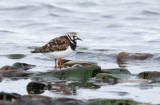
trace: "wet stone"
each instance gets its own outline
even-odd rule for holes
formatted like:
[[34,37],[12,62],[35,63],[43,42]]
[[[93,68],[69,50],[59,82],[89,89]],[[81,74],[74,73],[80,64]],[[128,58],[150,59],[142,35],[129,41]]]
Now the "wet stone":
[[102,68],[101,73],[104,73],[113,74],[119,77],[127,78],[130,77],[131,73],[130,74],[129,70],[122,68],[114,68],[112,69],[103,69]]
[[100,66],[92,65],[88,65],[90,66],[80,67],[76,67],[68,68],[60,70],[57,70],[53,71],[53,70],[49,72],[39,74],[34,76],[33,78],[37,79],[35,78],[37,78],[48,81],[52,80],[53,82],[53,78],[55,81],[55,79],[66,80],[83,81],[83,82],[88,80],[88,79],[97,76],[95,75],[101,71],[101,67]]
[[16,93],[12,93],[0,92],[0,100],[3,101],[10,101],[15,100],[21,97],[21,95]]
[[25,57],[25,55],[23,54],[11,54],[6,56],[9,58],[12,59],[20,59]]
[[12,65],[13,67],[18,69],[27,70],[31,69],[35,67],[35,65],[28,64],[24,63],[16,62],[18,63],[15,63]]
[[39,82],[30,82],[27,86],[27,92],[30,94],[40,94],[45,92],[43,91],[50,89],[50,86],[47,84]]
[[70,61],[63,64],[65,65],[63,66],[67,67],[67,66],[71,67],[75,65],[79,65],[84,66],[92,65],[92,63],[88,62],[76,61]]
[[152,54],[144,53],[132,53],[122,52],[118,54],[117,57],[117,61],[121,61],[125,62],[126,61],[139,60],[145,60],[153,56]]
[[9,71],[14,70],[18,70],[14,67],[10,66],[2,66],[4,67],[0,68],[0,71],[6,71],[11,70]]
[[[72,60],[65,59],[61,59],[61,63],[64,64]],[[58,60],[58,65],[60,65],[60,62]]]
[[4,77],[27,77],[33,73],[26,72],[24,71],[12,70],[8,70],[6,71],[1,71],[0,74]]
[[85,104],[88,105],[137,105],[138,103],[133,100],[117,99],[92,99],[94,100],[90,100]]
[[118,83],[118,80],[121,79],[111,74],[103,73],[99,73],[96,75],[96,79],[99,79],[106,83],[110,84],[114,84]]
[[85,105],[84,102],[83,102],[79,100],[68,98],[61,98],[53,99],[49,97],[45,96],[35,95],[25,95],[27,96],[22,96],[21,99],[20,99],[14,104],[17,105]]
[[153,71],[144,71],[146,72],[142,72],[138,74],[139,79],[140,78],[147,79],[151,80],[155,82],[160,82],[160,72],[155,71],[151,72]]

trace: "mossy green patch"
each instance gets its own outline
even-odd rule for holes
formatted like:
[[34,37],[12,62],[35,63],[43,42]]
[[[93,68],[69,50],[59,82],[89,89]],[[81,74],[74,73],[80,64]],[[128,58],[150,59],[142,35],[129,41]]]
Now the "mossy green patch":
[[23,54],[11,54],[7,55],[8,58],[13,59],[20,59],[25,57],[25,55]]
[[119,78],[111,74],[103,73],[99,73],[96,75],[96,79],[99,79],[104,80],[102,81],[110,84],[116,84],[117,83]]
[[103,72],[101,73],[106,73],[115,75],[119,77],[127,78],[132,74],[126,69],[120,68],[117,68],[113,69],[106,69],[100,70]]
[[67,68],[62,70],[52,71],[45,73],[39,74],[34,77],[45,80],[51,80],[49,79],[53,80],[54,79],[67,80],[82,81],[82,82],[86,81],[90,78],[95,77],[97,73],[99,73],[101,70],[102,69],[98,66],[92,65],[88,65],[90,66],[81,67]]

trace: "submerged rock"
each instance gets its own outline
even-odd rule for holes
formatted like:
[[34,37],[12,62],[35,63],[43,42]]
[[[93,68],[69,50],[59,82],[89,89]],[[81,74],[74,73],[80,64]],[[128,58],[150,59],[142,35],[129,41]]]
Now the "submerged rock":
[[6,65],[8,66],[2,66],[4,67],[0,68],[0,71],[6,71],[17,70],[15,67],[10,66]]
[[101,70],[100,66],[92,65],[88,65],[90,66],[80,67],[75,67],[63,69],[62,70],[52,71],[44,73],[39,74],[34,76],[34,78],[38,78],[43,80],[50,81],[50,80],[52,81],[56,79],[65,80],[65,79],[68,80],[82,81],[86,81],[90,78],[95,77],[95,75],[101,71]]
[[19,98],[20,98],[21,95],[20,95],[16,93],[12,93],[0,92],[0,100],[3,101],[10,101],[15,100]]
[[121,61],[126,62],[124,61],[138,60],[144,60],[149,58],[153,56],[152,54],[144,53],[132,53],[122,52],[118,54],[117,57],[117,61]]
[[94,63],[88,62],[76,61],[71,61],[64,63],[65,68],[67,66],[71,67],[75,65],[79,65],[84,66],[92,65]]
[[142,72],[138,74],[139,79],[140,78],[147,79],[151,80],[155,82],[160,82],[160,72],[155,71],[151,72],[153,71],[144,71],[146,72]]
[[2,77],[0,75],[0,82],[2,82]]
[[104,81],[103,82],[110,84],[114,84],[118,83],[119,78],[111,74],[103,73],[99,73],[96,75],[96,79],[100,79]]
[[27,70],[31,69],[35,67],[35,65],[28,64],[24,63],[16,62],[18,63],[15,63],[12,65],[13,67],[18,69]]
[[30,94],[40,94],[44,92],[46,90],[50,88],[51,87],[47,84],[46,84],[39,82],[30,82],[27,86],[27,92]]
[[85,104],[88,105],[137,105],[138,103],[133,100],[125,99],[127,100],[123,99],[92,99],[94,100],[90,100]]
[[23,54],[11,54],[6,56],[9,58],[12,59],[20,59],[25,57],[25,55]]
[[83,103],[82,101],[70,98],[61,98],[53,99],[49,97],[45,96],[35,95],[25,95],[27,96],[22,96],[21,99],[20,99],[14,104],[17,105],[84,105],[84,101]]
[[4,77],[26,77],[32,74],[32,73],[27,72],[23,71],[13,70],[9,70],[5,71],[0,71],[0,74]]
[[103,69],[102,68],[101,73],[103,73],[113,74],[119,77],[128,78],[131,74],[127,69],[121,68],[114,68],[112,69]]

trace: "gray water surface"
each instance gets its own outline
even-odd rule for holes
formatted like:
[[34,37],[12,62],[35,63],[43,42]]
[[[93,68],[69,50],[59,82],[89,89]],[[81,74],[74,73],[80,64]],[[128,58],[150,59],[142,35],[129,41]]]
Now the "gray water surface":
[[[83,61],[93,61],[97,63],[104,69],[109,68],[115,68],[119,67],[116,60],[116,57],[119,52],[124,51],[134,53],[149,53],[154,55],[154,57],[150,59],[143,61],[137,61],[129,63],[125,65],[130,71],[132,73],[137,74],[143,71],[160,71],[160,61],[154,58],[160,58],[160,7],[160,0],[118,0],[112,1],[114,0],[1,0],[0,3],[0,56],[0,62],[1,60],[0,67],[7,65],[11,65],[16,62],[20,62],[31,63],[38,66],[30,71],[36,72],[41,71],[45,72],[45,70],[54,67],[54,60],[51,60],[41,54],[31,54],[30,51],[35,47],[42,46],[50,40],[58,36],[63,35],[69,32],[77,32],[79,36],[84,41],[78,42],[77,52],[83,52],[86,54],[80,53],[76,53],[67,58],[67,59]],[[130,83],[126,84],[119,84],[112,86],[103,86],[96,91],[87,89],[78,89],[78,95],[73,97],[80,99],[107,98],[131,98],[140,101],[148,102],[156,104],[160,102],[160,100],[158,99],[160,91],[159,85],[154,87],[143,90],[136,87],[135,84]],[[20,94],[27,94],[25,89],[23,87],[31,80],[22,81],[20,80],[18,84],[21,84],[22,87],[17,88],[17,85],[13,85],[13,87],[8,88],[4,87],[8,84],[11,84],[19,81],[6,81],[1,82],[0,91],[12,92],[10,90],[17,92],[21,89]],[[28,55],[25,58],[18,60],[9,59],[2,55],[10,54],[21,53]],[[126,91],[129,95],[124,96],[120,96],[109,91]],[[54,97],[59,96],[45,91],[44,95],[52,96]],[[84,95],[87,91],[89,95]],[[106,91],[108,94],[104,94]]]

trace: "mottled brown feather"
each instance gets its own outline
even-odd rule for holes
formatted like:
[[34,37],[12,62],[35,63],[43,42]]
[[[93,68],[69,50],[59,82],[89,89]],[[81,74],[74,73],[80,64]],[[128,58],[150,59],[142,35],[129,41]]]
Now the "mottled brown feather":
[[53,39],[42,47],[41,48],[34,51],[31,52],[33,53],[42,53],[51,52],[58,51],[62,51],[66,50],[69,45],[69,39],[68,41],[67,36],[62,36],[58,37],[54,39]]

